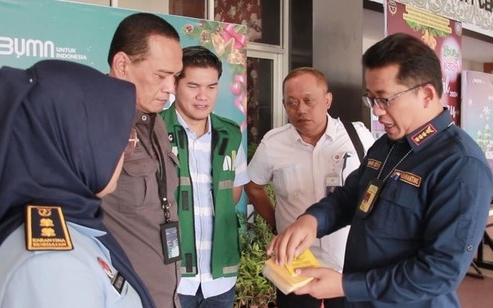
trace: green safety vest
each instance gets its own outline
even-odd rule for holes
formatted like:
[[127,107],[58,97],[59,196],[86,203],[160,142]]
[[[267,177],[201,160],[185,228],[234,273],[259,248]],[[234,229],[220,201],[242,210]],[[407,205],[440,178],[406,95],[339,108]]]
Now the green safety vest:
[[[233,198],[233,185],[235,176],[234,163],[242,138],[241,132],[238,125],[230,120],[211,113],[210,117],[212,130],[212,170],[214,213],[213,237],[212,242],[211,271],[213,278],[237,276],[240,259],[240,250],[238,230],[239,224]],[[160,113],[167,127],[171,146],[177,154],[179,162],[178,174],[179,178],[179,185],[175,193],[178,206],[182,258],[181,263],[181,272],[183,277],[194,277],[197,273],[197,267],[194,225],[194,214],[192,185],[189,171],[188,154],[188,139],[185,130],[178,121],[174,103],[170,108]]]

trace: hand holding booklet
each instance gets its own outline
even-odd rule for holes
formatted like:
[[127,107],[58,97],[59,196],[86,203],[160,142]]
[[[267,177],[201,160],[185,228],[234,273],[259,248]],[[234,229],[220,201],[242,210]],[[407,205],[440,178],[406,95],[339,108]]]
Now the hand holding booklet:
[[307,249],[297,257],[290,264],[280,265],[276,264],[273,258],[268,259],[265,263],[263,269],[263,275],[272,282],[273,282],[275,286],[285,294],[291,293],[291,292],[308,284],[314,278],[296,274],[295,270],[299,268],[314,267],[320,267],[321,265],[311,251]]

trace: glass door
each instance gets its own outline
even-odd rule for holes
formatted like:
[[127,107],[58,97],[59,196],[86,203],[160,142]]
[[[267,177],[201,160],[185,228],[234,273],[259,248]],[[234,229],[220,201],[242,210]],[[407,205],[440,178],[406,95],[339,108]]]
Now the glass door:
[[257,51],[249,50],[247,53],[247,128],[248,152],[249,160],[265,134],[271,129],[279,126],[285,124],[285,114],[282,105],[282,80],[280,77],[282,74],[281,55],[263,51]]

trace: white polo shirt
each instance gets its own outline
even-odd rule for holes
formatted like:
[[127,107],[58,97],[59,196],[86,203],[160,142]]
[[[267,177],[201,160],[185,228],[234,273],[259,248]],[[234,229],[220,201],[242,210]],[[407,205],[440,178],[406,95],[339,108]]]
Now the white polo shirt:
[[[354,170],[359,167],[360,163],[357,153],[341,121],[328,116],[328,124],[325,132],[315,146],[304,142],[295,128],[290,124],[271,130],[265,135],[257,149],[248,167],[250,179],[256,184],[265,185],[272,181],[276,197],[276,207],[275,211],[277,231],[281,232],[291,224],[310,206],[325,196],[330,188],[343,185],[346,177]],[[345,249],[349,226],[313,242],[313,246],[322,248],[324,257],[321,261],[326,265],[342,271]],[[374,139],[370,131],[360,122],[353,122],[366,152],[373,143]]]

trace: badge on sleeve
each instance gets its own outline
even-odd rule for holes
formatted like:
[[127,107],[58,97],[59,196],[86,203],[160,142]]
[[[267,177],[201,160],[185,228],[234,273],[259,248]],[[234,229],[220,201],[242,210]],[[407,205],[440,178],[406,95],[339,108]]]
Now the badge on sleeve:
[[73,249],[73,246],[61,206],[27,205],[26,208],[25,230],[26,236],[26,249],[30,251],[44,251],[49,250],[68,251]]
[[384,182],[378,179],[372,179],[368,185],[361,199],[357,210],[356,215],[361,218],[366,218],[371,212],[382,188],[383,188]]
[[124,289],[126,279],[118,272],[114,273],[108,264],[103,258],[97,256],[97,260],[99,264],[109,279],[113,287],[118,294],[121,294]]

